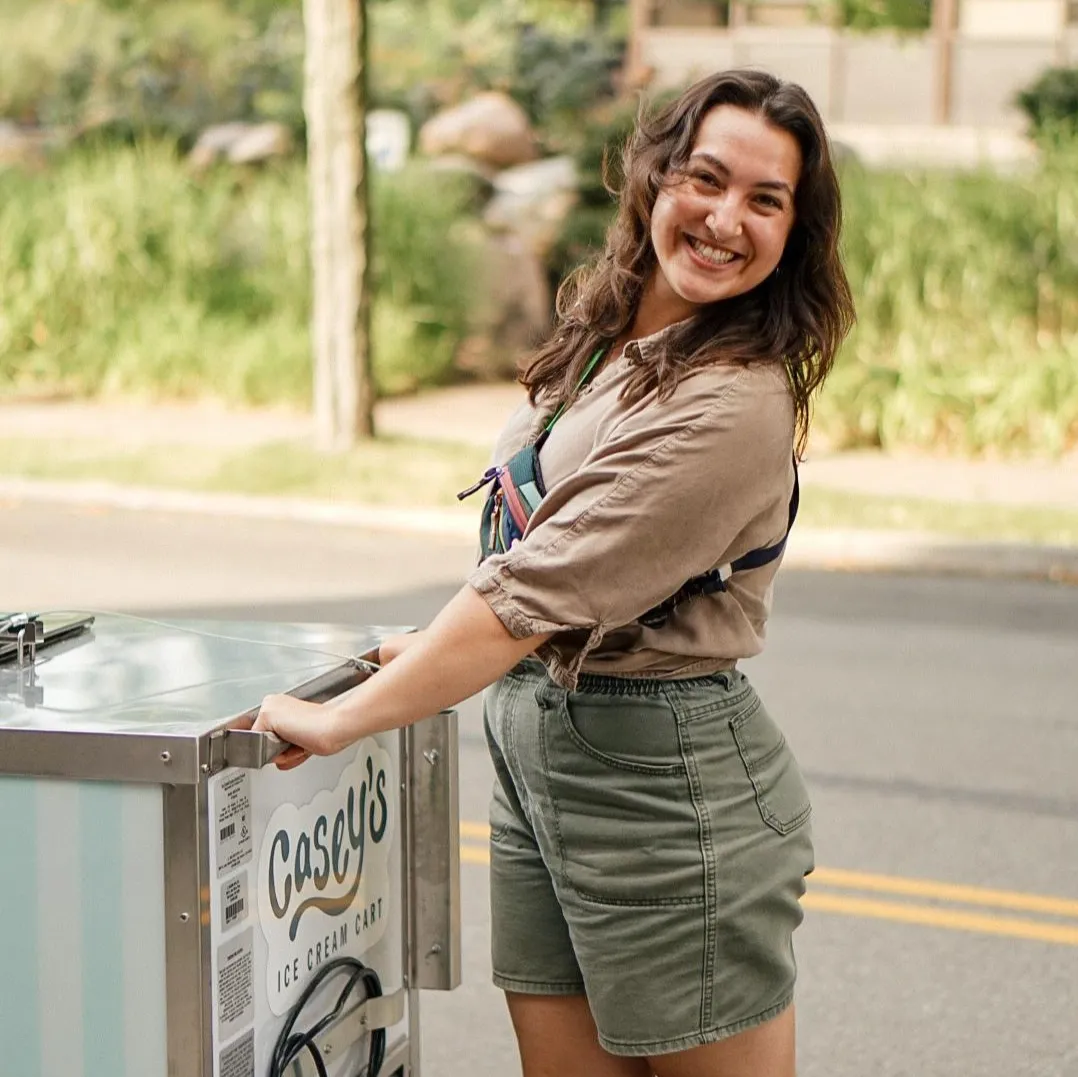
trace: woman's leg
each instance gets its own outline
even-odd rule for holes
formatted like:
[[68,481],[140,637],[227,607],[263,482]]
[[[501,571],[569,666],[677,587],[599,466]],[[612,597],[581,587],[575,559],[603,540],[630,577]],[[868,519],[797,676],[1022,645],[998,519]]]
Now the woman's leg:
[[652,1068],[646,1059],[614,1056],[603,1049],[598,1042],[597,1030],[585,997],[581,995],[532,995],[506,991],[506,997],[520,1052],[523,1077],[651,1077]]
[[794,1008],[792,1004],[778,1016],[765,1023],[715,1043],[650,1059],[649,1068],[658,1077],[795,1077],[795,1025]]

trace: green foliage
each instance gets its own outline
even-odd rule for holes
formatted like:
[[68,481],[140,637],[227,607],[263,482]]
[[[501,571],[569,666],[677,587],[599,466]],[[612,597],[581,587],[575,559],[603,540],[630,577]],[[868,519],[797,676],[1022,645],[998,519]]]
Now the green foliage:
[[607,190],[604,175],[608,162],[612,170],[610,178],[617,185],[621,152],[633,129],[637,108],[633,103],[619,102],[591,113],[580,127],[580,145],[574,157],[579,179],[579,200],[564,223],[559,236],[547,260],[548,273],[554,287],[576,267],[602,249],[615,207],[614,196]]
[[[256,174],[218,171],[196,180],[189,176],[166,146],[144,146],[70,156],[50,172],[31,178],[15,172],[0,173],[0,385],[4,391],[88,394],[134,392],[171,397],[211,395],[234,401],[308,400],[310,391],[308,223],[305,174],[299,163]],[[407,174],[375,186],[372,210],[375,374],[383,389],[398,391],[447,377],[454,349],[466,327],[472,271],[457,191],[446,179]]]
[[831,7],[838,24],[858,30],[874,30],[890,28],[908,31],[922,30],[931,26],[932,0],[832,0]]
[[1034,135],[1040,137],[1064,136],[1078,134],[1078,67],[1062,68],[1057,67],[1046,69],[1030,87],[1018,94],[1017,103],[1029,119]]
[[615,96],[613,76],[622,59],[621,52],[611,41],[598,34],[568,36],[547,31],[535,26],[524,26],[518,36],[514,56],[511,92],[533,121],[549,128],[553,125],[574,130],[578,127],[581,113]]
[[845,256],[859,310],[859,321],[819,402],[818,416],[826,435],[841,445],[921,445],[972,452],[1064,451],[1078,443],[1078,189],[1073,181],[1078,145],[1050,150],[1038,172],[1011,178],[985,174],[869,174],[849,166],[843,180],[846,210]]
[[230,120],[278,119],[301,131],[303,25],[297,6],[237,1],[228,7],[210,0],[173,0],[169,3],[43,0],[25,9],[0,13],[0,40],[4,41],[5,59],[0,71],[0,116],[26,123],[63,126],[79,131],[95,129],[129,138],[141,136],[167,136],[183,143],[208,124]]

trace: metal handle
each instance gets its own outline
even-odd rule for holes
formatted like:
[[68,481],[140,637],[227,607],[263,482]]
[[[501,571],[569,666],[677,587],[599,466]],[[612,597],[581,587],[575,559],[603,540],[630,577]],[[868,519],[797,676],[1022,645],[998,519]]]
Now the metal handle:
[[258,769],[268,765],[290,745],[273,733],[240,729],[224,730],[223,745],[223,762],[225,766],[233,766],[252,769]]
[[[256,708],[231,719],[228,726],[211,734],[209,750],[209,773],[214,774],[228,766],[254,769],[265,767],[289,747],[288,743],[272,733],[244,728],[243,723],[253,723],[258,713]],[[287,694],[300,700],[320,703],[338,696],[366,680],[379,668],[375,665],[359,657],[289,690]]]

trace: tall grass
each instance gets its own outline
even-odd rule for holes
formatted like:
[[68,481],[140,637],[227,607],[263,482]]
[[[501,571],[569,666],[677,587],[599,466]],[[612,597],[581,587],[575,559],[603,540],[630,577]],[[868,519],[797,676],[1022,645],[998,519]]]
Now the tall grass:
[[[163,145],[67,155],[41,174],[0,173],[0,394],[54,392],[74,394],[131,393],[172,397],[211,394],[234,402],[307,401],[310,388],[306,179],[300,161],[255,173],[221,170],[195,179]],[[843,177],[847,217],[844,247],[861,319],[818,403],[818,428],[832,441],[844,446],[911,446],[979,453],[1059,453],[1078,446],[1078,183],[1078,146],[1059,144],[1046,148],[1040,169],[1027,175],[877,174],[848,167]],[[482,279],[463,188],[418,166],[377,185],[372,212],[375,256],[374,349],[377,379],[383,392],[398,392],[451,377],[454,352],[467,332]]]
[[[235,402],[307,401],[310,391],[308,218],[304,168],[299,162],[257,173],[219,171],[195,180],[165,146],[142,147],[71,156],[41,175],[0,174],[0,392],[87,394],[136,393],[172,397],[212,394]],[[374,344],[376,375],[384,391],[402,391],[447,377],[456,344],[466,332],[473,274],[467,238],[460,235],[463,195],[448,178],[406,173],[376,185],[372,209],[375,259]]]
[[821,397],[817,419],[832,439],[846,445],[918,445],[972,452],[1060,452],[1078,443],[1078,183],[1078,144],[1048,146],[1040,170],[1011,179],[987,174],[869,174],[850,167],[843,176],[847,218],[845,253],[859,311],[859,323]]

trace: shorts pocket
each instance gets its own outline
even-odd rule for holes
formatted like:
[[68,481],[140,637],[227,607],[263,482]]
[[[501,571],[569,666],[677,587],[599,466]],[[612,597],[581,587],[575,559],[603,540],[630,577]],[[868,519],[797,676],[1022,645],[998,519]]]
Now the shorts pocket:
[[567,738],[583,753],[613,769],[660,776],[685,775],[686,767],[681,755],[676,719],[669,705],[661,698],[628,698],[620,708],[615,704],[612,697],[569,693],[561,700],[558,710]]
[[541,694],[543,770],[562,881],[587,902],[610,905],[641,906],[699,904],[704,900],[704,867],[699,824],[679,743],[677,722],[671,708],[661,699],[588,695],[555,689]]
[[781,730],[756,697],[746,711],[728,720],[745,769],[755,791],[755,798],[763,821],[779,834],[786,835],[800,827],[809,817],[811,809],[807,788],[793,755]]

